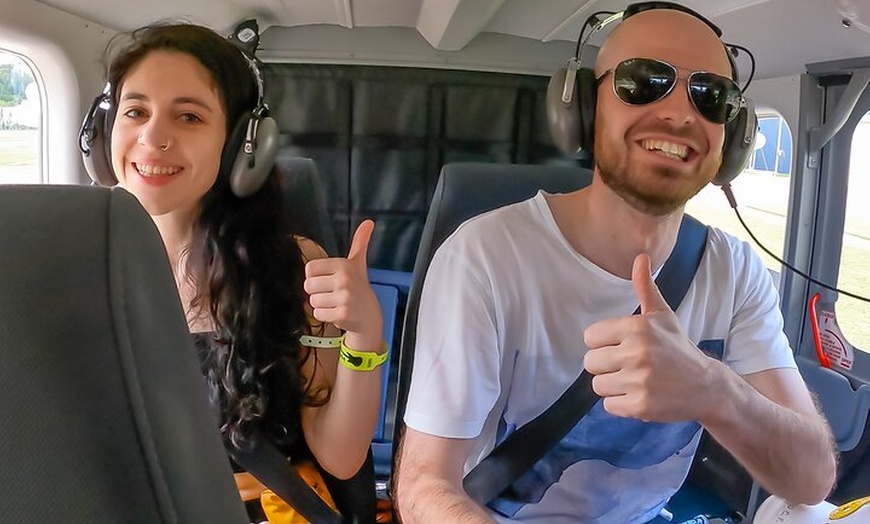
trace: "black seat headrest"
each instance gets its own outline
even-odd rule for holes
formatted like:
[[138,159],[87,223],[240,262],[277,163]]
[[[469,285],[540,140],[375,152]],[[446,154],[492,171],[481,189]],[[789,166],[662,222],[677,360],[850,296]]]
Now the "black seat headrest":
[[304,236],[318,243],[332,256],[337,256],[336,238],[329,216],[325,192],[315,162],[309,158],[279,154],[275,166],[280,176],[285,208],[289,222],[294,229],[294,233]]

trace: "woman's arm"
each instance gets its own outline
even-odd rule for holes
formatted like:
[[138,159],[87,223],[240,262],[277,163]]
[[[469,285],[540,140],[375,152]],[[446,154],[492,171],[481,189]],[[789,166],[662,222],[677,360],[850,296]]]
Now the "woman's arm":
[[[312,349],[316,357],[307,359],[301,370],[304,378],[311,381],[312,392],[322,387],[330,387],[331,393],[328,403],[318,407],[302,407],[302,428],[307,444],[322,467],[337,478],[349,478],[357,472],[364,461],[371,443],[379,414],[382,365],[370,371],[355,370],[339,364],[338,349]],[[300,248],[307,262],[305,290],[309,297],[307,307],[310,316],[317,325],[313,326],[325,336],[338,336],[341,330],[345,330],[345,345],[352,350],[381,353],[383,349],[382,317],[377,299],[368,281],[366,261],[366,250],[374,224],[365,220],[356,231],[347,258],[326,258],[326,253],[316,243],[306,240],[300,241]]]

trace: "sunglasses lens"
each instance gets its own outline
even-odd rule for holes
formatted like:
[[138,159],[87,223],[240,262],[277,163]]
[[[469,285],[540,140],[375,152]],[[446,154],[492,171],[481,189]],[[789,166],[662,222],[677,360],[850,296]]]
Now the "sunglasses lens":
[[616,67],[613,73],[614,77],[614,89],[616,94],[623,102],[633,105],[649,104],[667,95],[675,83],[676,77],[676,71],[667,64],[658,61],[647,59],[630,59],[622,62]]
[[689,79],[689,89],[692,101],[699,113],[711,122],[722,124],[729,122],[737,115],[741,106],[741,93],[737,85],[731,80],[725,77],[711,73],[701,72],[694,72]]
[[[643,105],[652,103],[669,94],[677,80],[677,71],[667,63],[652,59],[642,58],[624,60],[613,71],[614,92],[624,102],[631,105]],[[713,123],[724,124],[734,119],[739,112],[742,104],[742,95],[738,86],[729,78],[712,73],[697,71],[689,75],[688,82],[691,99],[698,112],[705,118]]]

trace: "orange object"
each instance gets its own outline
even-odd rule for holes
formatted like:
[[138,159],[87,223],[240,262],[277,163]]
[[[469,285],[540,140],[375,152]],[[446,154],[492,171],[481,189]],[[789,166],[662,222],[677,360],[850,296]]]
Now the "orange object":
[[[271,490],[267,489],[260,494],[261,505],[270,524],[308,524],[309,522],[292,507]],[[295,465],[302,479],[324,500],[329,507],[335,510],[336,506],[320,473],[312,462],[301,462]]]
[[392,524],[392,504],[390,500],[379,499],[377,501],[376,511],[377,509],[376,522],[378,524]]
[[830,369],[831,365],[829,358],[824,352],[822,347],[818,317],[816,310],[817,304],[820,298],[820,294],[816,293],[810,300],[809,305],[809,312],[813,334],[815,348],[818,360],[821,366]]

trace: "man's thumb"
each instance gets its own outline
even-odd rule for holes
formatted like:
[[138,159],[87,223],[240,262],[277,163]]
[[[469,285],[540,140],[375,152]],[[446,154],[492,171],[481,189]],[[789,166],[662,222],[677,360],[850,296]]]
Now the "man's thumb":
[[366,264],[367,249],[374,229],[374,222],[368,219],[360,223],[355,232],[352,239],[347,258],[350,260],[361,260],[364,267]]
[[665,301],[651,275],[651,262],[648,254],[642,252],[634,260],[632,272],[632,283],[641,308],[641,314],[644,314],[669,309],[667,302]]

